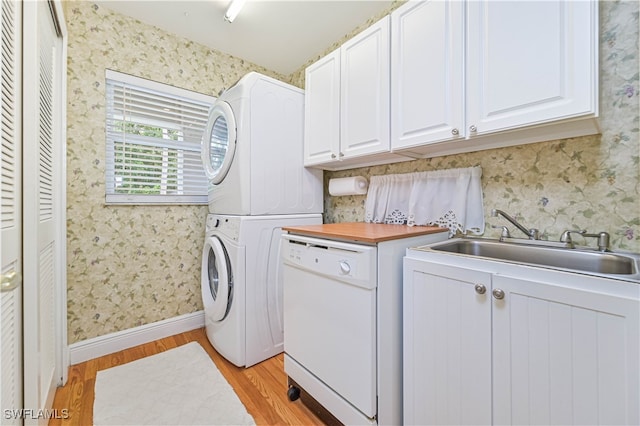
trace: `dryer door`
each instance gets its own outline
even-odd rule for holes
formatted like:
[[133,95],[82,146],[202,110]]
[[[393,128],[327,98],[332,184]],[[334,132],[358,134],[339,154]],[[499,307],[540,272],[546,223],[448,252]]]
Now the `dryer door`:
[[223,321],[229,312],[231,306],[233,293],[233,278],[228,254],[223,244],[217,236],[208,236],[205,240],[203,252],[201,277],[202,283],[202,294],[205,313],[208,317],[214,321]]
[[203,136],[201,154],[205,172],[212,184],[219,184],[225,177],[233,160],[237,139],[237,134],[236,121],[232,109],[228,103],[223,101],[217,101],[210,112],[207,127]]

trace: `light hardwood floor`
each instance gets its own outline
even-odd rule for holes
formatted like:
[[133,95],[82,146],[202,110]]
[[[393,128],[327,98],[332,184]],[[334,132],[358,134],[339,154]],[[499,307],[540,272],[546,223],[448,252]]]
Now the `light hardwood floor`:
[[238,396],[254,419],[257,425],[323,425],[322,421],[304,406],[300,401],[290,402],[287,397],[287,385],[283,362],[283,354],[279,355],[249,368],[239,368],[222,358],[211,346],[203,329],[197,329],[101,357],[71,366],[67,384],[56,391],[53,408],[59,410],[67,409],[69,415],[67,419],[51,419],[49,426],[68,425],[88,426],[93,424],[94,387],[97,371],[126,363],[195,341],[199,342],[234,389]]

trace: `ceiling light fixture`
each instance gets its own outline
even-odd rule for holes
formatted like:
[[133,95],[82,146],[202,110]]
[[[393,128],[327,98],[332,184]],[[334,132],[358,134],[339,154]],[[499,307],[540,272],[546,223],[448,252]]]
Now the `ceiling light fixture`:
[[224,16],[225,20],[230,23],[233,22],[239,13],[246,1],[247,0],[232,0]]

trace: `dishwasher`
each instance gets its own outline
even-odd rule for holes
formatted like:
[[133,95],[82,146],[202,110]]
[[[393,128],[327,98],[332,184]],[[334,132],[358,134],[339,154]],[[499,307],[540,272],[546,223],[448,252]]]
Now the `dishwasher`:
[[[283,267],[285,372],[294,383],[302,388],[344,424],[375,424],[377,409],[377,362],[376,358],[377,288],[377,247],[373,245],[354,244],[304,236],[284,234],[281,250]],[[291,387],[289,395],[290,399],[296,399],[297,387]]]
[[281,247],[284,331],[284,365],[289,383],[289,399],[294,400],[298,397],[327,423],[397,425],[403,423],[402,342],[402,289],[403,273],[402,260],[408,248],[426,245],[447,239],[448,234],[444,228],[354,222],[285,227]]

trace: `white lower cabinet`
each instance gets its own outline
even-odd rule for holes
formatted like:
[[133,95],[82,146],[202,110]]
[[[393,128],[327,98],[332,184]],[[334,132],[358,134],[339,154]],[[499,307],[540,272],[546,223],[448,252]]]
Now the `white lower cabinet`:
[[488,289],[491,285],[491,275],[471,270],[405,259],[405,270],[403,292],[404,303],[403,340],[404,423],[409,425],[428,424],[491,424],[491,302],[486,294],[478,295],[473,287],[481,285]]
[[493,418],[495,423],[562,424],[638,424],[638,331],[638,300],[582,289],[569,288],[536,280],[494,275],[492,279],[493,291],[502,290],[505,298],[493,301],[493,357],[494,401]]
[[494,262],[478,262],[485,267],[457,266],[437,258],[428,260],[413,258],[410,249],[404,263],[404,424],[640,424],[640,355],[639,351],[640,321],[640,292],[636,283],[543,270],[539,275],[536,268],[511,266],[504,270]]

